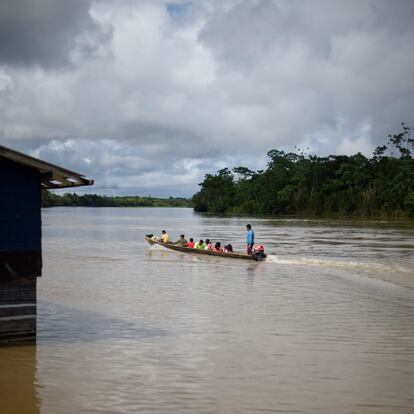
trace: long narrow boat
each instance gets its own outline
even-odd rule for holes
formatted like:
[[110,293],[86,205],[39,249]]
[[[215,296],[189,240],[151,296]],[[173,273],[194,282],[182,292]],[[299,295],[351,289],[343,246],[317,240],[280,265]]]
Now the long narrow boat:
[[197,254],[203,255],[216,256],[226,258],[240,259],[249,260],[255,260],[254,256],[243,253],[233,252],[216,252],[214,251],[191,248],[172,243],[164,243],[160,241],[154,240],[149,237],[145,236],[145,240],[151,245],[159,245],[167,249],[176,251],[184,253]]

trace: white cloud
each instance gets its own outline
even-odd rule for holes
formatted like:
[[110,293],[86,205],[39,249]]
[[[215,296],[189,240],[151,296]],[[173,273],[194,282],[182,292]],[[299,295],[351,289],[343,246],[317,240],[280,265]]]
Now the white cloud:
[[339,154],[350,155],[355,154],[359,152],[369,157],[372,153],[372,146],[369,140],[371,131],[371,125],[369,121],[365,121],[360,127],[359,131],[355,131],[355,136],[343,135],[341,141],[338,147]]

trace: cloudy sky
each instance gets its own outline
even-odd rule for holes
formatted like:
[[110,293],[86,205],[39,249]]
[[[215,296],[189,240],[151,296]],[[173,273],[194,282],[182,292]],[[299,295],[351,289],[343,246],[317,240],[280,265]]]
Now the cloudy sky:
[[400,122],[414,123],[414,0],[223,0],[166,1],[158,0],[1,0],[0,5],[0,143],[82,173],[96,180],[95,193],[170,196],[190,196],[196,191],[205,174],[226,166],[246,166],[252,169],[263,169],[269,149],[293,150],[295,145],[320,155],[362,152],[369,155],[375,146],[385,143],[388,134],[399,130]]

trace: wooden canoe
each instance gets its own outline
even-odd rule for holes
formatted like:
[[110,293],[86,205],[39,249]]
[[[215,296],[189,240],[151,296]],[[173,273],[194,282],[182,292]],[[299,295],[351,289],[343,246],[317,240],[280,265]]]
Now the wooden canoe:
[[255,260],[253,256],[244,253],[232,252],[217,252],[208,250],[204,250],[192,248],[187,247],[172,243],[162,243],[164,242],[154,240],[146,236],[145,239],[150,245],[159,245],[167,249],[184,253],[196,254],[214,256],[226,258],[240,259],[249,260]]

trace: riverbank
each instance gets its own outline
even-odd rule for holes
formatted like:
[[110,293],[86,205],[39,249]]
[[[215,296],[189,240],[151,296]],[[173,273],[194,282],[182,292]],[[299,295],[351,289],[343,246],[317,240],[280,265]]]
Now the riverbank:
[[201,189],[193,197],[194,209],[201,212],[225,213],[268,214],[277,215],[284,214],[326,216],[414,217],[414,141],[411,137],[411,128],[404,128],[404,132],[389,137],[388,146],[377,147],[372,156],[368,158],[360,153],[352,155],[331,155],[324,157],[301,153],[287,153],[277,150],[270,150],[267,154],[269,158],[266,169],[253,171],[246,167],[221,168],[215,175],[206,173],[204,181],[200,185]]
[[191,200],[185,198],[175,197],[166,198],[131,196],[111,196],[92,194],[86,194],[82,195],[66,193],[61,195],[44,190],[42,193],[42,207],[46,208],[47,207],[192,207]]

